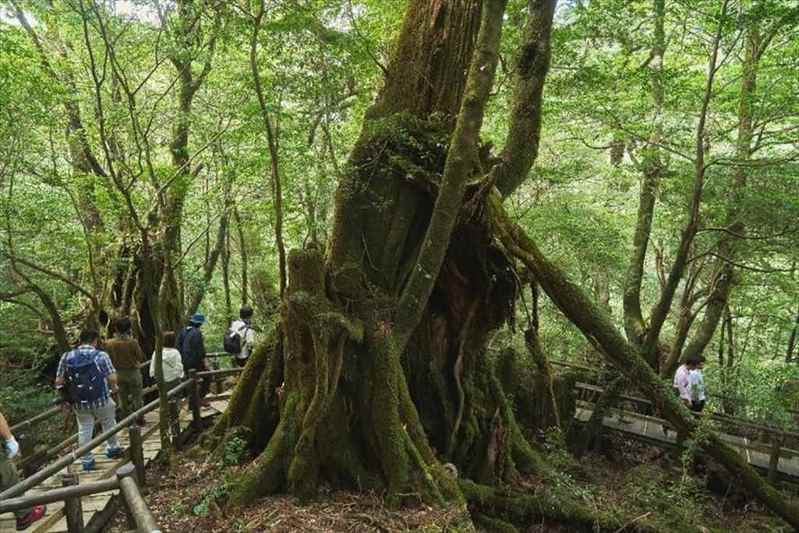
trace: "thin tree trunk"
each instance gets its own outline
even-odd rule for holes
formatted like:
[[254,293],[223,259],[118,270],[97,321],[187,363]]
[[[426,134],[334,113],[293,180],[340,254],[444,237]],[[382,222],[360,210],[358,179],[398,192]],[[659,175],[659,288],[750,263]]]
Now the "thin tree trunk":
[[740,216],[740,208],[747,185],[748,169],[753,135],[754,101],[756,94],[761,39],[756,22],[747,32],[739,101],[738,118],[738,132],[736,153],[737,165],[729,203],[727,225],[731,231],[724,233],[718,246],[719,258],[717,265],[717,274],[702,321],[683,353],[684,357],[701,355],[715,333],[730,294],[735,284],[735,272],[732,264],[737,254],[737,248],[735,240],[746,234],[746,227]]
[[241,261],[241,300],[242,304],[249,304],[249,284],[248,245],[245,237],[245,233],[241,218],[237,206],[234,206],[233,210],[233,214],[236,226],[238,236],[240,263]]
[[220,257],[224,252],[228,230],[229,220],[228,208],[226,207],[220,219],[215,244],[203,269],[203,277],[197,290],[192,297],[186,314],[190,316],[196,313],[212,280],[215,269]]
[[227,320],[231,320],[234,318],[232,308],[230,284],[230,230],[226,231],[225,244],[222,251],[221,258],[222,278],[225,303],[225,315]]
[[259,105],[265,131],[270,158],[270,170],[272,195],[275,220],[274,224],[275,236],[275,242],[278,253],[279,281],[279,290],[281,299],[285,292],[287,282],[286,261],[286,254],[283,236],[283,226],[282,187],[278,164],[279,159],[277,133],[273,125],[261,81],[260,72],[257,60],[258,40],[264,14],[266,9],[264,0],[259,0],[254,19],[254,26],[250,42],[250,50],[249,59],[255,90]]
[[797,308],[796,316],[794,322],[788,342],[787,346],[785,359],[786,363],[790,363],[794,361],[794,353],[796,348],[797,342],[797,337],[799,334],[799,308]]
[[[662,115],[664,99],[663,70],[665,47],[665,0],[654,0],[654,40],[651,51],[651,59],[648,66],[650,73],[654,128],[645,151],[640,187],[638,211],[633,240],[633,250],[625,277],[623,302],[624,318],[624,325],[627,337],[632,343],[638,345],[642,344],[646,330],[641,305],[641,293],[644,269],[655,209],[656,197],[661,177],[665,170],[661,155],[660,143],[663,139],[663,120]],[[658,352],[653,350],[650,355],[649,363],[656,369],[659,362],[652,358]]]

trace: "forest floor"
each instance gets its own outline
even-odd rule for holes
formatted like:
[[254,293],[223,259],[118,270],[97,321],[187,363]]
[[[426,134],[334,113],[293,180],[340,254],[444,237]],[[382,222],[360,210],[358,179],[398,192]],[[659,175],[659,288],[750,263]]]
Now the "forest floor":
[[[172,468],[152,467],[147,473],[147,501],[164,533],[201,532],[333,532],[458,531],[463,517],[459,508],[437,509],[422,505],[399,509],[388,509],[376,494],[359,494],[323,489],[317,502],[302,504],[290,496],[268,497],[251,506],[233,511],[225,510],[226,480],[234,479],[244,466],[207,462],[188,453],[178,455]],[[681,462],[658,449],[610,436],[606,453],[591,453],[578,462],[559,449],[550,450],[550,458],[558,473],[549,483],[557,483],[597,510],[615,513],[627,526],[618,531],[632,532],[642,525],[650,531],[675,532],[779,532],[790,530],[754,502],[735,492],[721,497],[704,488],[703,476],[690,475]],[[531,533],[572,531],[558,524],[530,523],[525,531]],[[119,513],[106,531],[113,533],[128,531],[123,513]]]

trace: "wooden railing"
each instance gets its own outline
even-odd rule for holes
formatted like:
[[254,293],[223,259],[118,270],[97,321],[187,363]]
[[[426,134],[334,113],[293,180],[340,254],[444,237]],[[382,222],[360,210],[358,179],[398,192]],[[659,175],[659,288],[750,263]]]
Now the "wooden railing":
[[[63,412],[60,405],[54,405],[44,411],[25,420],[18,422],[11,427],[11,433],[15,434],[20,442],[24,442],[26,438],[25,431],[29,430],[39,423],[49,419]],[[37,453],[20,459],[18,465],[25,467],[28,462],[33,461],[46,461],[58,456],[61,452],[77,442],[78,438],[77,433],[74,433],[57,444],[40,453]],[[234,357],[226,352],[212,352],[205,355],[210,359],[217,359],[228,356]],[[158,385],[152,385],[142,390],[143,394],[150,394],[158,390]],[[149,359],[139,364],[139,370],[145,370],[149,368],[151,360]],[[222,394],[221,387],[217,387],[217,398],[221,399],[228,396]],[[221,385],[220,381],[213,379],[216,384]],[[214,370],[219,369],[215,366]]]
[[60,501],[64,501],[64,511],[68,533],[85,533],[82,504],[82,497],[114,490],[120,490],[129,519],[135,524],[137,533],[161,533],[157,522],[145,502],[139,489],[134,465],[127,463],[117,470],[115,478],[81,484],[76,473],[62,474],[62,488],[55,489],[38,494],[7,499],[0,501],[0,513],[4,513],[27,509],[36,505],[44,505]]
[[[84,445],[62,456],[58,460],[0,493],[0,501],[18,496],[52,476],[103,442],[127,428],[129,432],[130,448],[130,455],[140,483],[144,482],[144,466],[141,429],[134,423],[141,417],[159,407],[159,399],[155,399],[124,418],[107,431],[103,432]],[[200,380],[205,379],[215,379],[240,372],[241,368],[201,372],[190,370],[188,379],[168,391],[167,396],[171,400],[169,425],[171,429],[173,443],[177,443],[181,434],[178,413],[178,395],[183,391],[188,389],[192,414],[192,426],[201,427],[200,396]],[[57,447],[66,447],[63,442]],[[212,398],[218,399],[219,395]]]
[[[705,416],[733,427],[744,428],[757,431],[765,438],[766,442],[758,441],[750,441],[744,437],[742,442],[736,444],[738,448],[769,454],[768,478],[773,481],[777,478],[779,461],[781,457],[790,458],[799,457],[799,451],[785,446],[785,442],[790,438],[799,443],[799,433],[768,425],[759,424],[717,413],[692,413],[695,417]],[[581,382],[576,382],[575,387],[578,399],[587,403],[595,403],[596,399],[604,392],[603,388],[593,384]],[[649,400],[640,397],[623,394],[619,394],[615,403],[626,402],[639,407],[645,407],[650,413],[655,411],[654,404]],[[665,420],[660,420],[663,426],[673,430]],[[616,410],[623,413],[624,409],[618,408]]]

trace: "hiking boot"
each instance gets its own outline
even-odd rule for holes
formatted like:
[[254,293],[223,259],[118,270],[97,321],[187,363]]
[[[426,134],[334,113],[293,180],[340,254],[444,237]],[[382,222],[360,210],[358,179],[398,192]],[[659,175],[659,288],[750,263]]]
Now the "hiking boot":
[[106,456],[110,459],[116,459],[122,457],[124,453],[123,449],[119,447],[115,448],[109,448],[106,452]]
[[46,510],[46,506],[42,505],[38,505],[33,507],[29,513],[23,517],[16,520],[16,531],[22,531],[26,529],[35,522],[39,520],[44,517]]
[[82,463],[82,467],[83,471],[87,472],[91,471],[95,469],[96,463],[94,459],[93,459],[89,462],[84,462]]

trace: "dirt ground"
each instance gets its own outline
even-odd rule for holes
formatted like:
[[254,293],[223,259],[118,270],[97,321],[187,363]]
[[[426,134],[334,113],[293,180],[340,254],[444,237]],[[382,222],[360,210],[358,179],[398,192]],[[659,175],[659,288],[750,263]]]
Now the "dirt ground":
[[[164,533],[211,532],[308,532],[400,532],[404,531],[445,532],[466,531],[463,508],[436,509],[420,504],[401,509],[388,508],[377,494],[356,494],[322,488],[316,501],[304,504],[289,496],[268,497],[247,508],[225,509],[225,481],[234,479],[243,466],[225,466],[180,454],[171,468],[153,466],[148,470],[146,500]],[[723,494],[714,494],[706,488],[708,474],[695,470],[687,471],[679,459],[657,449],[611,437],[605,452],[590,454],[578,463],[564,457],[561,474],[554,482],[563,483],[577,496],[598,509],[611,509],[623,515],[626,526],[619,531],[635,531],[639,525],[650,531],[677,532],[781,532],[790,530],[745,496],[728,489]],[[556,524],[530,523],[526,532],[561,532],[570,530]],[[130,530],[121,511],[106,530],[111,533],[123,533]]]

